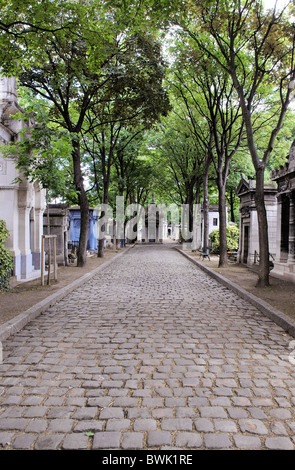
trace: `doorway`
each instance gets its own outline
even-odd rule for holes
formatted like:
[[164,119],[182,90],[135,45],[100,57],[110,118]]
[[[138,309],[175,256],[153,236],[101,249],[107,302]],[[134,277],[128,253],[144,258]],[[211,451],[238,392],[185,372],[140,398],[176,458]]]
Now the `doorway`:
[[243,255],[243,263],[246,264],[247,264],[249,251],[249,225],[245,225],[244,228],[244,232]]

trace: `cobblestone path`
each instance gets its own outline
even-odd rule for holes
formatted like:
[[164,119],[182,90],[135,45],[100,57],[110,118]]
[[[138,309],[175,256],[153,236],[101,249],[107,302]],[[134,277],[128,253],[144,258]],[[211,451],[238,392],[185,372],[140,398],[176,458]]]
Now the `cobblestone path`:
[[295,366],[289,361],[291,337],[252,306],[213,280],[173,249],[163,246],[139,246],[133,248],[98,274],[3,343],[3,363],[0,367],[0,446],[5,449],[261,449],[295,449]]

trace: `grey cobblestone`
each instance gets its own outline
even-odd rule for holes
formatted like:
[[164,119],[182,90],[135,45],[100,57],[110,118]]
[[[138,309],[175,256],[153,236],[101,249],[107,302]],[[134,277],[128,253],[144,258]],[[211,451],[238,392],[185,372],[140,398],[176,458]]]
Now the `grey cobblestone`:
[[164,445],[168,445],[172,444],[172,436],[170,432],[166,431],[152,431],[148,433],[147,439],[147,443],[148,447],[160,447]]
[[183,433],[178,433],[176,436],[176,441],[175,443],[177,447],[184,448],[191,448],[189,449],[199,448],[203,446],[203,441],[201,435],[197,433],[189,432],[181,432]]
[[233,437],[237,448],[244,450],[256,450],[261,449],[261,442],[260,438],[244,435],[236,435]]
[[266,448],[276,450],[293,450],[293,446],[292,442],[289,438],[283,437],[267,437],[266,440],[265,444]]
[[95,433],[93,443],[93,449],[103,449],[120,448],[120,444],[121,434],[120,432],[98,432],[100,433]]
[[288,359],[292,337],[253,306],[208,276],[170,247],[153,245],[135,247],[108,266],[25,326],[22,330],[3,341],[3,362],[0,366],[0,448],[5,449],[220,449],[295,449],[295,367]]
[[172,430],[181,431],[191,431],[192,429],[192,420],[188,418],[177,418],[175,419],[163,419],[161,423],[161,426],[162,430],[167,430],[174,431]]
[[68,419],[54,419],[49,422],[48,428],[48,432],[53,433],[67,433],[71,431],[73,427],[74,423],[74,420]]
[[232,446],[231,442],[228,435],[226,434],[219,433],[215,434],[216,433],[211,433],[209,434],[205,434],[204,437],[205,447],[208,449],[223,449],[223,450],[231,448]]
[[35,449],[38,450],[57,450],[59,447],[62,441],[65,436],[62,434],[53,434],[51,435],[41,435],[37,440],[35,444]]
[[30,450],[33,444],[36,439],[36,436],[28,434],[23,434],[25,435],[17,436],[12,445],[13,449],[20,450]]
[[76,433],[74,434],[70,434],[66,436],[64,440],[62,445],[62,449],[67,450],[86,450],[88,447],[89,438],[83,433]]
[[143,447],[143,441],[144,437],[143,433],[135,432],[132,433],[128,432],[123,434],[122,449],[142,449]]
[[157,429],[157,421],[153,419],[136,419],[134,423],[134,431],[152,431]]
[[118,431],[129,430],[130,428],[130,422],[132,422],[128,419],[108,419],[107,422],[106,427],[106,431]]

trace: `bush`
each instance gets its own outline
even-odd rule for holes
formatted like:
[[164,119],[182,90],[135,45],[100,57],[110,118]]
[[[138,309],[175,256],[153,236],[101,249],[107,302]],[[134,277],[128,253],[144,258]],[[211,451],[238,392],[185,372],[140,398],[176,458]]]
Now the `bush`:
[[[239,228],[235,225],[227,225],[226,229],[227,241],[227,251],[237,251],[239,247]],[[219,229],[212,231],[209,236],[210,239],[212,244],[212,253],[215,254],[219,253],[220,242],[219,233]]]
[[5,221],[0,220],[0,291],[7,290],[9,289],[9,279],[11,275],[11,271],[13,267],[13,258],[12,254],[9,249],[5,248],[5,243],[9,235],[9,231],[7,229]]

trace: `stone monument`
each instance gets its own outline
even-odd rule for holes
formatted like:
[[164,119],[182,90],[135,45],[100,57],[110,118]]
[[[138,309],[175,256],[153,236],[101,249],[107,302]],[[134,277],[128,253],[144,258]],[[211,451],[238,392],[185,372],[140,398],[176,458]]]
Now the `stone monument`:
[[[41,239],[43,232],[43,214],[45,206],[45,193],[38,183],[32,183],[25,179],[21,173],[16,167],[15,157],[3,158],[0,152],[0,219],[5,220],[10,236],[7,241],[7,246],[12,252],[14,259],[14,266],[13,275],[16,281],[24,281],[41,276]],[[30,115],[23,119],[25,112],[18,104],[16,79],[12,77],[6,77],[0,76],[0,142],[8,145],[21,139],[21,132],[26,129],[29,133],[34,123],[34,119]],[[14,116],[20,112],[20,116],[17,120]]]
[[[240,199],[240,221],[239,248],[237,261],[244,264],[252,265],[258,262],[259,250],[259,246],[258,223],[256,207],[254,198],[256,185],[255,180],[248,179],[247,180],[243,174],[236,191],[236,193]],[[277,190],[274,184],[270,182],[264,186],[264,194],[268,225],[269,243],[270,261],[274,260],[276,253],[276,239],[277,215],[276,196]]]
[[285,164],[279,168],[273,171],[271,176],[273,181],[277,183],[278,190],[277,197],[277,234],[276,257],[274,268],[272,274],[277,277],[295,282],[295,140],[291,146],[289,155]]

